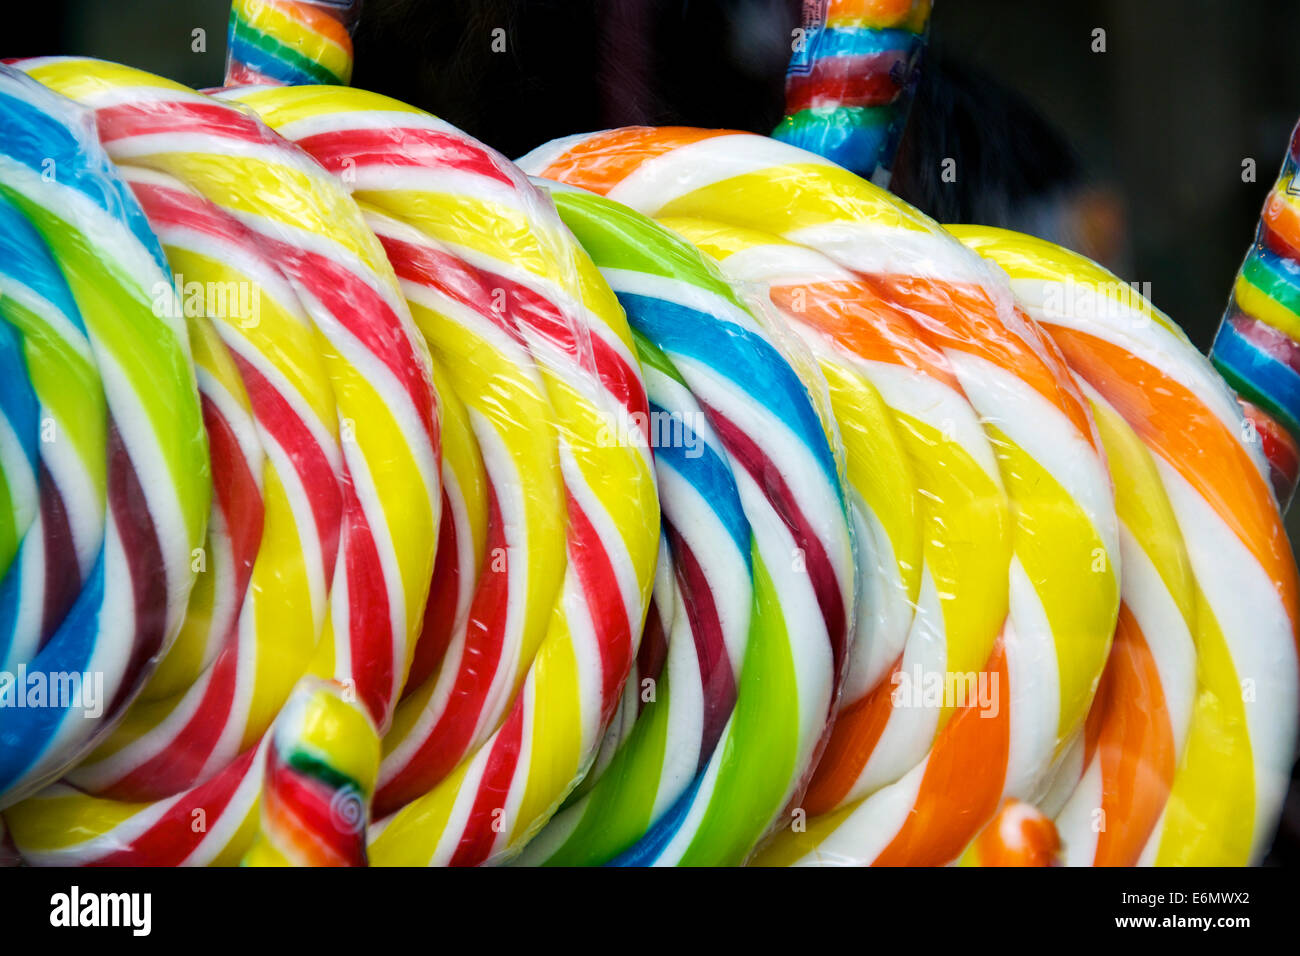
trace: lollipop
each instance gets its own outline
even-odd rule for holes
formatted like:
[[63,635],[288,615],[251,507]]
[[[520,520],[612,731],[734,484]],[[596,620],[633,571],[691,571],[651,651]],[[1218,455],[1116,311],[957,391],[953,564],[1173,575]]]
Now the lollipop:
[[229,19],[226,83],[231,86],[246,84],[283,85],[311,83],[346,84],[350,81],[353,65],[353,50],[349,29],[359,11],[361,0],[233,0]]
[[[1031,796],[1047,786],[1054,763],[1082,726],[1113,630],[1118,594],[1113,504],[1088,414],[1056,350],[1014,306],[992,273],[917,212],[818,157],[755,137],[706,131],[630,129],[549,143],[521,162],[530,170],[585,186],[681,225],[687,217],[729,224],[713,244],[690,232],[734,276],[756,277],[779,290],[783,271],[798,274],[809,245],[840,268],[825,274],[851,288],[855,282],[907,319],[951,369],[949,390],[959,390],[980,417],[1013,509],[1007,625],[1000,632],[974,633],[964,652],[999,690],[989,706],[997,716],[984,717],[979,706],[934,709],[925,722],[896,705],[888,688],[846,700],[808,797],[824,812],[800,832],[784,832],[761,860],[787,862],[945,862],[957,857],[1006,794]],[[959,674],[954,663],[930,657],[919,667],[920,676]],[[837,297],[822,294],[822,309],[831,313]],[[823,347],[833,314],[820,318]],[[882,322],[879,337],[899,339]],[[918,636],[918,649],[936,641]],[[897,735],[881,733],[892,721]]]
[[[23,64],[32,74],[96,107],[100,130],[119,160],[140,170],[134,183],[168,242],[169,254],[211,281],[253,284],[261,303],[256,321],[225,315],[205,366],[212,381],[204,389],[227,423],[238,418],[242,385],[252,426],[213,448],[224,474],[261,461],[262,535],[254,556],[225,521],[234,567],[252,563],[244,592],[230,596],[214,583],[213,619],[230,599],[238,610],[213,655],[198,638],[162,666],[169,678],[126,719],[119,733],[76,774],[78,787],[104,795],[96,799],[58,787],[10,812],[14,840],[33,862],[229,862],[239,859],[251,836],[262,769],[257,743],[306,670],[339,679],[379,727],[387,725],[405,680],[432,570],[438,510],[438,429],[427,357],[382,251],[346,194],[312,162],[245,114],[149,75],[94,61],[54,60]],[[251,496],[231,485],[220,504]],[[196,813],[204,817],[202,828],[183,822]],[[51,819],[64,824],[64,833],[45,826]]]
[[1294,491],[1300,464],[1296,441],[1300,439],[1300,279],[1300,205],[1297,201],[1296,178],[1300,165],[1300,124],[1294,129],[1282,170],[1264,206],[1256,236],[1237,277],[1230,302],[1212,347],[1211,358],[1216,368],[1243,399],[1246,412],[1260,434],[1278,499],[1286,508]]
[[1296,645],[1296,571],[1258,442],[1229,390],[1174,323],[1124,284],[1086,259],[1043,241],[998,230],[954,226],[958,238],[1008,271],[1018,300],[1049,330],[1094,399],[1116,479],[1124,545],[1124,598],[1114,650],[1089,723],[1085,743],[1064,780],[1064,807],[1043,803],[1057,818],[1071,863],[1237,866],[1258,861],[1266,849],[1286,791],[1295,743],[1298,667]]
[[0,307],[4,363],[0,431],[0,504],[0,673],[0,807],[12,803],[63,772],[88,749],[123,711],[176,637],[194,579],[193,555],[201,543],[211,489],[199,402],[184,328],[168,312],[174,294],[163,256],[134,199],[105,156],[86,112],[7,67],[0,67]]
[[854,594],[848,514],[824,424],[805,386],[745,304],[688,243],[631,210],[586,192],[551,185],[560,214],[594,259],[628,313],[646,372],[669,566],[655,600],[667,625],[659,637],[667,643],[658,674],[652,660],[658,642],[648,636],[638,683],[629,685],[619,729],[579,793],[525,850],[524,863],[734,865],[742,862],[790,800],[797,797],[824,733],[848,649]]
[[805,17],[786,75],[786,115],[772,134],[774,138],[821,154],[884,187],[888,187],[893,160],[903,133],[915,88],[931,10],[931,0],[831,0],[827,3],[804,3]]
[[[623,313],[593,265],[563,227],[550,204],[507,161],[439,120],[385,97],[341,89],[300,88],[229,92],[349,184],[396,268],[415,316],[469,414],[488,489],[485,558],[481,566],[459,565],[457,575],[474,578],[474,593],[465,616],[446,639],[440,665],[405,698],[387,737],[376,802],[382,820],[372,834],[371,862],[476,864],[509,858],[547,820],[593,759],[637,650],[656,556],[658,512],[644,426],[647,402]],[[613,441],[622,422],[635,441]]]
[[379,739],[365,711],[346,699],[344,688],[333,682],[304,681],[298,686],[277,719],[266,752],[266,765],[259,832],[242,863],[252,866],[356,866],[365,864],[365,829],[379,763]]

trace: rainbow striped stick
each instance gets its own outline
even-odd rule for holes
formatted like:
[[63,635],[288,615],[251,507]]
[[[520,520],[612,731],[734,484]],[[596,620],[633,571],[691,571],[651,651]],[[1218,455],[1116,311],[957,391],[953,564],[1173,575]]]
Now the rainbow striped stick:
[[1227,309],[1209,354],[1217,370],[1237,392],[1261,442],[1271,468],[1272,484],[1284,511],[1289,506],[1300,470],[1300,219],[1300,125],[1296,125],[1280,174],[1266,201],[1254,241],[1237,276]]
[[925,47],[932,0],[803,0],[804,16],[786,76],[786,115],[771,135],[777,139],[819,153],[887,189],[893,160],[901,140],[919,76],[919,64]]
[[354,58],[350,30],[354,28],[362,6],[362,0],[233,0],[228,27],[228,47],[225,82],[226,86],[318,84],[346,85],[350,82]]

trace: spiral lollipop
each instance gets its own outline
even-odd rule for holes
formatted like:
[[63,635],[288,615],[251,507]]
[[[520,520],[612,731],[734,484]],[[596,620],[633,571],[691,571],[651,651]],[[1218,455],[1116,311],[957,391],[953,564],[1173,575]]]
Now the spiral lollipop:
[[954,226],[960,240],[1006,269],[1018,299],[1049,330],[1096,402],[1116,478],[1124,536],[1124,606],[1107,675],[1089,720],[1089,731],[1057,819],[1072,864],[1242,865],[1259,861],[1269,842],[1287,786],[1294,749],[1298,678],[1296,572],[1256,434],[1211,366],[1173,322],[1114,276],[1082,257],[1043,241],[999,230]]
[[[1007,794],[1032,795],[1047,786],[1055,762],[1080,730],[1109,645],[1118,600],[1113,502],[1095,442],[1092,421],[1057,351],[1014,306],[991,272],[917,212],[821,158],[754,137],[709,131],[629,129],[557,141],[524,158],[525,168],[592,189],[678,224],[688,217],[720,222],[776,239],[751,252],[728,236],[707,249],[735,276],[751,267],[767,280],[812,247],[852,278],[909,320],[952,369],[952,379],[981,418],[1013,509],[1008,622],[999,635],[981,637],[989,656],[972,666],[998,676],[997,718],[985,719],[974,706],[931,720],[919,744],[898,707],[847,700],[809,793],[825,801],[827,811],[809,822],[804,833],[785,833],[761,859],[771,862],[945,862],[956,857]],[[898,758],[889,773],[873,778],[875,754],[916,753],[917,764]],[[879,729],[890,720],[910,730],[900,751]],[[979,785],[955,787],[956,774]]]
[[774,138],[818,153],[887,188],[893,161],[903,132],[914,93],[932,5],[930,0],[831,0],[827,3],[805,3],[805,18],[786,73],[786,115],[772,134]]
[[201,544],[211,489],[199,403],[184,327],[167,313],[174,293],[163,256],[134,199],[105,156],[86,112],[7,67],[0,67],[0,307],[4,360],[0,465],[5,504],[0,533],[0,670],[14,678],[0,689],[0,806],[10,804],[61,773],[95,742],[127,706],[176,636],[194,580],[193,553]]
[[365,711],[346,699],[345,689],[336,683],[305,681],[297,687],[276,721],[268,743],[259,832],[242,863],[251,866],[365,866],[365,831],[379,763],[379,739]]
[[[430,580],[438,507],[438,428],[427,357],[381,249],[344,192],[303,155],[239,111],[138,71],[91,61],[54,60],[25,63],[29,72],[95,106],[102,135],[121,163],[137,168],[135,185],[168,241],[169,254],[212,281],[254,284],[261,301],[257,322],[225,316],[213,355],[228,347],[227,374],[211,362],[205,394],[229,424],[243,385],[253,426],[231,444],[214,443],[222,468],[232,475],[263,460],[244,498],[262,493],[263,532],[254,556],[225,521],[235,567],[252,563],[233,623],[213,657],[201,639],[190,642],[182,659],[163,663],[168,678],[123,724],[122,731],[76,773],[78,787],[103,794],[98,799],[56,789],[11,812],[14,839],[33,862],[236,862],[251,836],[262,769],[258,744],[298,678],[308,670],[340,680],[380,727],[386,725],[403,687]],[[174,833],[178,821],[202,812],[206,825]],[[50,819],[65,823],[65,834],[44,826]]]
[[598,265],[628,313],[646,372],[667,542],[674,586],[655,595],[659,606],[672,612],[661,676],[648,668],[637,675],[657,680],[652,701],[644,701],[645,685],[629,686],[628,707],[635,722],[583,784],[582,791],[526,849],[522,862],[570,865],[610,862],[629,864],[733,865],[742,862],[805,781],[825,729],[847,654],[855,595],[848,515],[826,429],[804,384],[742,301],[688,243],[631,210],[586,192],[551,186],[560,214]]
[[376,806],[390,817],[375,826],[371,862],[475,864],[509,858],[547,820],[593,759],[637,650],[657,551],[658,511],[646,439],[615,441],[621,421],[636,439],[648,411],[624,315],[597,271],[564,228],[550,205],[509,162],[434,117],[384,97],[344,89],[306,88],[230,92],[349,183],[396,269],[417,320],[471,418],[489,490],[485,563],[459,572],[477,576],[468,614],[451,635],[440,666],[403,701],[386,742]]
[[245,85],[348,84],[353,68],[353,48],[349,30],[359,11],[361,0],[233,0],[229,19],[226,82],[228,86]]

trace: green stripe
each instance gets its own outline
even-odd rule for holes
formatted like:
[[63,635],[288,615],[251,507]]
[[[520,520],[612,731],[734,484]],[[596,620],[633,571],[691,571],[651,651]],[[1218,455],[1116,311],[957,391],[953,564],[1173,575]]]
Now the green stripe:
[[237,15],[236,10],[232,7],[231,20],[234,36],[254,46],[274,59],[282,61],[304,74],[309,75],[317,85],[346,85],[346,80],[318,62],[307,57],[292,47],[286,45],[271,35],[258,30]]
[[[0,185],[0,192],[7,196],[40,231],[64,273],[87,328],[92,330],[96,346],[109,352],[126,377],[145,412],[160,455],[167,470],[167,478],[176,495],[190,548],[198,547],[203,542],[210,501],[211,483],[206,437],[193,373],[187,355],[173,328],[153,314],[150,290],[141,288],[133,278],[123,273],[117,263],[97,254],[101,244],[79,232],[53,212]],[[154,476],[140,475],[146,483]]]
[[558,190],[551,193],[562,218],[598,267],[646,273],[691,284],[719,296],[744,314],[748,311],[716,268],[711,266],[696,247],[680,236],[634,210],[591,193]]
[[582,804],[582,817],[563,844],[544,864],[548,866],[579,866],[600,865],[624,852],[642,837],[653,821],[654,802],[659,789],[664,764],[672,702],[665,661],[664,673],[657,683],[655,699],[640,714],[633,729]]
[[93,365],[39,315],[9,297],[0,312],[22,335],[29,378],[40,403],[58,425],[54,440],[70,442],[102,503],[106,492],[106,405],[99,375]]
[[1243,265],[1241,272],[1243,278],[1251,285],[1300,319],[1300,291],[1287,276],[1270,267],[1265,261],[1255,255],[1250,255]]
[[1230,387],[1240,396],[1258,406],[1282,424],[1290,435],[1300,435],[1300,422],[1287,409],[1268,394],[1261,390],[1250,380],[1239,374],[1236,369],[1211,357],[1214,366]]
[[794,779],[799,742],[798,687],[787,625],[776,587],[756,547],[753,552],[755,594],[751,628],[742,670],[736,708],[724,737],[715,751],[713,762],[721,761],[709,805],[680,866],[735,866],[743,862],[783,809],[790,783]]

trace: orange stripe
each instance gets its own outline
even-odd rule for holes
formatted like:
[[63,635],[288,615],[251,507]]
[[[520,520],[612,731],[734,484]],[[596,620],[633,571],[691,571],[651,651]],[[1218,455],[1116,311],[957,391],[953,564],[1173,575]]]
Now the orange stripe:
[[869,285],[859,281],[833,281],[774,287],[770,288],[770,296],[775,304],[796,318],[823,332],[848,351],[864,359],[903,366],[921,372],[960,393],[961,388],[943,353],[925,342],[925,335],[912,319],[883,299]]
[[737,134],[731,130],[709,130],[686,127],[627,127],[594,134],[571,147],[542,173],[543,177],[581,187],[604,196],[644,163],[680,147],[710,138]]
[[1005,370],[1025,382],[1066,416],[1080,434],[1096,447],[1091,421],[1062,356],[1038,326],[1017,308],[1017,313],[1022,319],[1021,327],[1014,332],[1005,326],[985,291],[977,287],[943,283],[917,276],[890,274],[863,277],[885,291],[886,297],[909,311],[940,345],[979,357]]
[[1167,802],[1176,769],[1177,758],[1167,705],[1156,663],[1138,623],[1127,605],[1121,605],[1114,643],[1092,709],[1103,714],[1098,744],[1101,763],[1103,816],[1093,866],[1135,866]]
[[269,0],[269,5],[280,10],[290,17],[347,49],[351,49],[351,39],[346,29],[338,18],[323,9],[310,4],[281,0]]
[[1098,337],[1056,326],[1052,334],[1063,349],[1072,367],[1108,400],[1150,448],[1158,452],[1212,507],[1261,565],[1276,589],[1293,629],[1298,618],[1296,571],[1282,522],[1267,483],[1227,426],[1211,413],[1194,393],[1136,356]]
[[1270,229],[1278,235],[1292,248],[1300,248],[1300,216],[1294,206],[1286,201],[1276,188],[1268,197],[1262,217]]
[[835,720],[831,735],[802,804],[810,816],[817,816],[834,810],[844,799],[858,779],[875,748],[892,712],[893,675],[902,666],[901,654],[891,671],[890,678],[881,682],[869,693],[842,711]]
[[983,716],[978,705],[961,708],[939,734],[932,749],[914,806],[900,831],[875,861],[876,866],[942,866],[957,858],[998,808],[1005,779],[1009,750],[1010,690],[1003,635],[999,635],[984,671],[997,675],[999,707],[996,717]]

